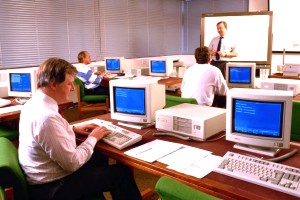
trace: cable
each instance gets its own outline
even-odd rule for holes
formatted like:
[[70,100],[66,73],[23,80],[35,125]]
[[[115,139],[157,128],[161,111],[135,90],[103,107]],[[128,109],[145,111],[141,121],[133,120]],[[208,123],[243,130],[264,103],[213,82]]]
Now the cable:
[[263,161],[264,160],[275,162],[279,162],[289,158],[293,156],[293,155],[297,153],[297,151],[299,150],[295,149],[290,152],[284,155],[277,157],[268,159],[264,159],[263,157]]
[[174,133],[164,132],[157,132],[152,134],[155,136],[164,136],[164,135],[176,137],[183,140],[189,140],[191,139],[187,136],[182,136],[178,134]]

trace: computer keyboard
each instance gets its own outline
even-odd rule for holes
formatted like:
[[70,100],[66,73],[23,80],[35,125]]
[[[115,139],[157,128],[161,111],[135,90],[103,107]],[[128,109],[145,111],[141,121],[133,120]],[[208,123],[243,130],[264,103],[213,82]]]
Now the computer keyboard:
[[300,197],[300,169],[268,161],[253,157],[231,152],[227,152],[223,157],[221,163],[213,170],[216,172],[239,179],[272,189],[288,194],[298,197]]
[[118,74],[108,73],[104,75],[106,76],[104,77],[109,78],[114,78],[118,76]]
[[7,105],[11,104],[11,100],[0,98],[0,107],[3,107]]
[[9,106],[0,108],[0,114],[12,112],[16,111],[20,111],[21,110],[23,105],[15,105],[13,106]]
[[[115,125],[110,122],[103,120],[97,119],[93,119],[79,124],[88,123],[92,123],[96,124],[100,126],[103,126],[110,130],[111,132],[102,139],[104,142],[116,148],[121,150],[142,140],[142,136],[141,135],[123,128]],[[74,124],[75,126],[77,125],[75,124]]]

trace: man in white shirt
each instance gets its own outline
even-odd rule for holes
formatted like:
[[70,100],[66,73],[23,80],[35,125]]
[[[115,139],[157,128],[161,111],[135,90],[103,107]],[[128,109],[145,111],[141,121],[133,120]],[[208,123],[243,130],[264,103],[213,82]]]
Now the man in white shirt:
[[77,70],[78,72],[77,77],[84,83],[85,89],[85,93],[89,95],[107,95],[109,94],[109,90],[108,85],[109,85],[109,81],[108,79],[103,76],[105,76],[105,72],[93,72],[89,66],[88,66],[91,62],[91,58],[89,52],[85,51],[81,51],[77,56],[79,64],[76,65]]
[[210,54],[212,57],[211,65],[218,67],[221,71],[225,79],[226,75],[226,63],[231,60],[231,58],[238,56],[238,54],[236,51],[236,45],[233,38],[230,38],[230,37],[226,35],[227,31],[227,24],[225,21],[221,21],[217,23],[217,31],[219,35],[213,38],[208,46],[210,50]]
[[[20,117],[20,125],[19,147],[18,151],[20,164],[27,179],[30,199],[39,200],[66,200],[85,199],[91,196],[101,195],[105,191],[110,191],[114,199],[124,200],[124,198],[141,200],[141,196],[133,177],[131,171],[128,167],[118,164],[112,165],[102,162],[106,159],[95,153],[94,148],[97,142],[110,132],[106,127],[100,127],[94,124],[72,126],[58,113],[58,105],[68,100],[70,91],[74,90],[74,81],[77,71],[75,67],[63,59],[55,58],[48,58],[39,68],[37,76],[37,91],[33,97],[23,106]],[[75,133],[84,135],[88,138],[77,146]]]
[[204,46],[205,47],[200,47],[195,50],[195,58],[197,63],[187,69],[184,74],[183,80],[181,86],[182,97],[189,98],[195,98],[200,105],[212,106],[215,94],[222,95],[226,95],[228,88],[225,80],[220,70],[216,67],[211,65],[210,62],[211,58],[210,57],[210,53],[209,48]]

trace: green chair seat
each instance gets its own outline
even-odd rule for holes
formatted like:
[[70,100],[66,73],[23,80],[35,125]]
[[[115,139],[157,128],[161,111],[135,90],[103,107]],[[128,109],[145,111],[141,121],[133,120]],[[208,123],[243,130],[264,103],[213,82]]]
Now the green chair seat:
[[209,200],[215,200],[220,199],[205,193],[197,190],[182,183],[166,176],[164,176],[160,178],[159,179],[155,186],[155,190],[159,196],[161,200],[204,200],[202,199]]
[[18,138],[19,134],[19,133],[18,129],[14,129],[2,126],[0,128],[0,137],[4,137],[9,139],[10,140],[14,140]]
[[184,103],[197,104],[198,104],[197,100],[194,98],[185,98],[177,96],[170,95],[166,95],[166,104],[164,108],[172,107],[173,106]]
[[98,102],[100,101],[105,102],[107,97],[109,96],[106,95],[86,95],[82,97],[82,101],[93,102]]

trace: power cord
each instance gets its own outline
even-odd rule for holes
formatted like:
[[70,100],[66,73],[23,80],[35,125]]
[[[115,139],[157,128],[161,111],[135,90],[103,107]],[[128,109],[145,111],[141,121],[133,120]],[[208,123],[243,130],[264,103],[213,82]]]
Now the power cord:
[[264,160],[275,162],[280,162],[291,157],[295,154],[296,154],[298,150],[296,149],[293,150],[288,153],[278,157],[268,159],[264,159],[263,157],[263,161]]

